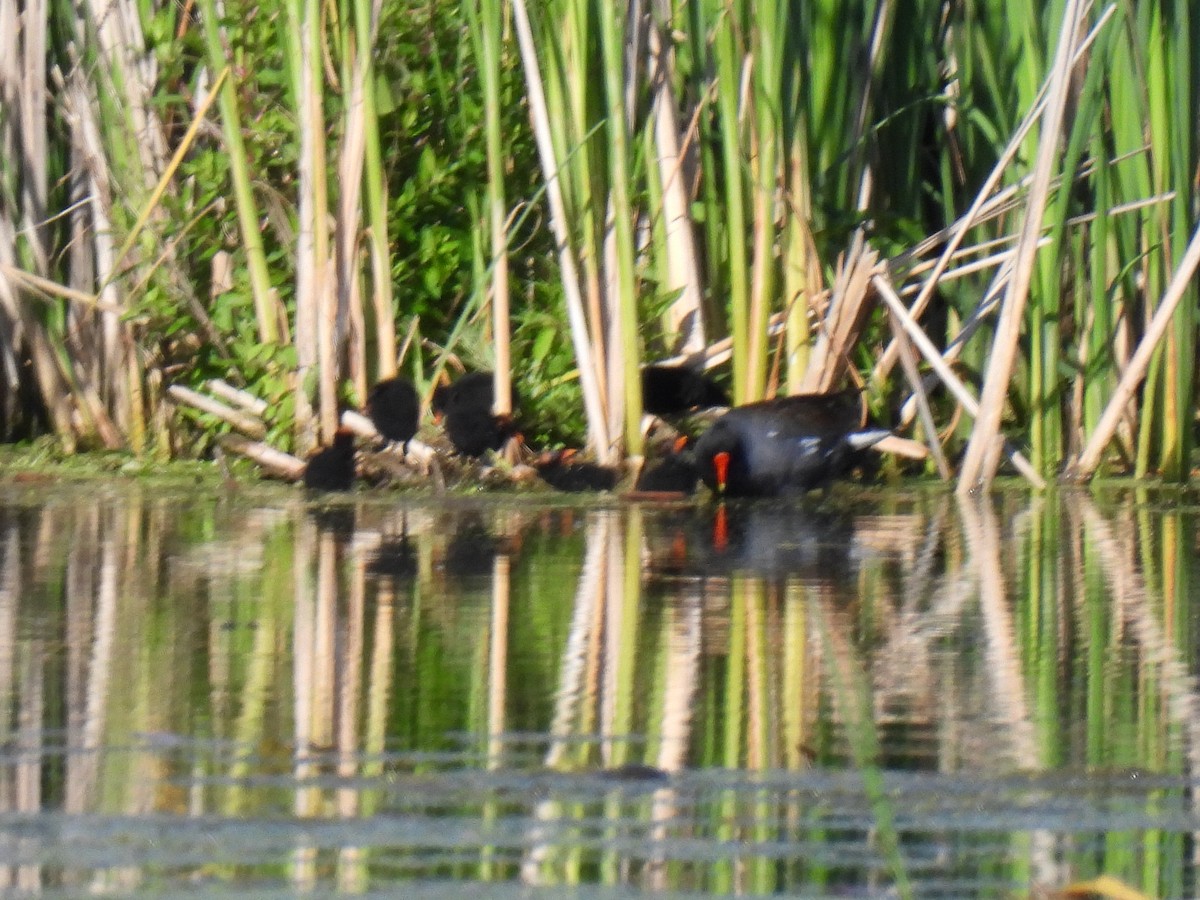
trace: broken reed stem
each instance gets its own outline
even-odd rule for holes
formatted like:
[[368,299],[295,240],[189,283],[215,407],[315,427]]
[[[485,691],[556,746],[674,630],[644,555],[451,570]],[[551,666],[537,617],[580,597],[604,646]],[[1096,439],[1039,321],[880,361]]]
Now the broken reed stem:
[[[381,441],[383,439],[369,418],[354,410],[347,410],[342,412],[340,419],[340,425],[353,431],[355,435],[366,440]],[[414,458],[423,466],[428,467],[437,454],[434,448],[414,438],[407,442],[405,448],[408,456]]]
[[[1039,91],[1038,99],[1009,141],[966,213],[948,228],[922,242],[920,246],[933,247],[945,240],[945,245],[932,272],[926,280],[911,308],[914,319],[919,317],[930,300],[951,260],[971,227],[1006,211],[1009,204],[1014,203],[1017,191],[1032,179],[1025,178],[1015,185],[1009,186],[992,198],[992,192],[1023,145],[1026,136],[1044,112],[1049,85],[1049,78]],[[1070,66],[1074,66],[1084,55],[1098,36],[1100,31],[1115,12],[1115,4],[1111,4],[1099,18],[1096,24],[1080,42],[1071,57]],[[873,378],[879,383],[886,378],[895,362],[898,349],[894,343],[887,347],[876,366]]]
[[181,385],[171,385],[167,390],[167,396],[176,402],[215,416],[246,435],[261,440],[266,436],[266,429],[261,420],[254,416],[213,399]]
[[237,388],[220,379],[211,379],[206,382],[206,386],[212,393],[260,418],[267,412],[268,406],[267,402],[243,390]]
[[[890,284],[883,275],[875,275],[873,283],[881,298],[941,380],[960,402],[965,410],[974,417],[978,415],[979,405],[966,387],[943,360],[940,353],[908,312]],[[1037,489],[1045,489],[1045,482],[1028,461],[1019,451],[1006,445],[1006,452],[1014,466]]]
[[1075,480],[1086,480],[1093,476],[1099,464],[1101,454],[1110,441],[1134,394],[1144,378],[1152,357],[1169,326],[1177,306],[1183,297],[1200,262],[1200,227],[1198,227],[1136,351],[1126,367],[1116,389],[1087,444],[1074,465],[1069,468],[1068,477]]
[[0,261],[0,275],[22,285],[32,294],[36,296],[57,297],[78,303],[98,311],[122,314],[127,310],[120,304],[98,299],[89,293],[79,291]]
[[264,443],[251,440],[239,434],[228,433],[218,436],[217,441],[222,448],[246,457],[250,459],[265,470],[288,480],[297,480],[302,477],[306,466],[304,461]]
[[899,348],[899,356],[902,369],[911,386],[927,441],[929,450],[932,455],[942,480],[947,481],[951,480],[952,474],[939,440],[937,429],[910,342],[896,316],[889,312],[888,319],[896,343]]
[[975,424],[960,470],[958,493],[965,493],[986,489],[993,480],[998,459],[994,446],[1001,438],[1001,417],[1017,352],[1024,312],[1032,278],[1034,261],[1048,199],[1053,166],[1057,155],[1065,114],[1074,44],[1082,14],[1080,0],[1067,0],[1050,78],[1036,161],[1013,271],[995,333]]

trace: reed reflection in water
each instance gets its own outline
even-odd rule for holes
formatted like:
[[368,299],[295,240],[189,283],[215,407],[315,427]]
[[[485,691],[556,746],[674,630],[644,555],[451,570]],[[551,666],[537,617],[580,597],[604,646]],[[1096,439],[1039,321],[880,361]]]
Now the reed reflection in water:
[[216,892],[239,884],[265,890],[360,893],[395,886],[451,894],[473,881],[501,890],[620,889],[856,896],[999,896],[1108,873],[1155,897],[1195,894],[1198,749],[1194,622],[1196,506],[1185,496],[1008,493],[969,502],[930,492],[843,495],[803,505],[553,507],[518,499],[402,502],[357,498],[317,507],[285,491],[230,498],[134,488],[59,490],[51,501],[14,489],[0,496],[0,695],[7,704],[0,764],[0,887],[34,894]]

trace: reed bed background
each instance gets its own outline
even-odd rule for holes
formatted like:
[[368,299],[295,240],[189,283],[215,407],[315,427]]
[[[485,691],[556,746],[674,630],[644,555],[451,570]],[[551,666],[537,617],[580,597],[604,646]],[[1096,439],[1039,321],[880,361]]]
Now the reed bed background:
[[[360,403],[371,382],[402,370],[426,389],[448,363],[493,367],[519,387],[528,432],[543,440],[583,440],[603,462],[641,453],[639,364],[671,357],[718,367],[737,401],[863,383],[877,419],[947,448],[964,491],[988,484],[1006,453],[1035,484],[1062,471],[1085,479],[1100,469],[1185,478],[1193,442],[1196,323],[1196,24],[1188,3],[858,2],[607,2],[576,0],[405,3],[359,0],[161,4],[95,0],[80,5],[0,0],[0,426],[6,438],[53,434],[66,450],[97,445],[160,455],[204,453],[227,422],[175,412],[165,389],[226,379],[263,401],[269,441],[302,453],[329,436],[342,405]],[[927,394],[931,418],[916,425]]]

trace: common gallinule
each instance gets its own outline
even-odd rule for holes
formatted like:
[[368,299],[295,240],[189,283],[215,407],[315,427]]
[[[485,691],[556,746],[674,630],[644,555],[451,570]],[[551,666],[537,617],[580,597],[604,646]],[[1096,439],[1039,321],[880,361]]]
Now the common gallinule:
[[885,429],[861,429],[857,391],[844,391],[840,393],[796,395],[734,407],[714,423],[697,441],[694,451],[699,475],[713,491],[725,496],[764,497],[803,493],[828,484],[831,480],[847,473],[854,465],[857,453],[890,435]]
[[392,377],[378,382],[369,392],[366,405],[367,413],[379,434],[387,440],[407,445],[417,431],[419,422],[420,396],[411,381],[401,377]]
[[474,372],[463,376],[451,384],[438,387],[434,393],[431,406],[436,417],[440,418],[447,436],[457,451],[465,455],[478,457],[490,450],[499,450],[509,438],[518,432],[511,416],[497,416],[492,412],[494,393],[492,372]]
[[660,416],[678,415],[696,409],[729,405],[729,396],[718,384],[706,376],[692,369],[680,366],[648,365],[641,370],[641,378],[644,412]]
[[578,453],[572,449],[552,451],[541,454],[533,465],[541,479],[558,490],[568,492],[605,491],[614,489],[618,480],[618,474],[614,469],[593,463],[574,459]]
[[344,491],[352,489],[355,472],[355,461],[354,434],[349,428],[339,428],[335,433],[332,445],[321,450],[313,455],[308,461],[304,471],[304,480],[306,487],[317,490],[330,491]]

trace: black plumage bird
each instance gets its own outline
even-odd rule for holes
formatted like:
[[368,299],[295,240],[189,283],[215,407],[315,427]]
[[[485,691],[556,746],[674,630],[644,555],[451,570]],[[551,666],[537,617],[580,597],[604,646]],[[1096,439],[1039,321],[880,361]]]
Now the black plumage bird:
[[388,441],[394,441],[405,445],[415,435],[419,425],[420,397],[414,385],[407,379],[400,377],[393,377],[378,382],[369,392],[366,405],[367,413],[379,434]]
[[680,366],[648,365],[641,370],[643,408],[646,413],[661,416],[679,415],[696,409],[726,406],[730,403],[727,393],[714,381],[703,374],[692,369]]
[[533,464],[540,478],[548,484],[558,490],[567,492],[610,491],[616,486],[618,479],[617,470],[593,463],[574,459],[577,454],[572,449],[543,453]]
[[308,461],[304,471],[304,480],[306,487],[316,490],[329,491],[346,491],[352,489],[355,472],[354,432],[346,428],[339,428],[335,433],[332,445],[321,450],[313,455]]
[[849,472],[856,462],[857,454],[890,434],[884,429],[861,429],[857,391],[844,391],[839,393],[798,395],[734,407],[714,423],[697,441],[694,450],[698,474],[713,491],[726,496],[775,496],[801,493],[827,485],[830,481]]
[[692,494],[698,485],[700,478],[697,468],[693,449],[687,436],[682,436],[676,441],[672,451],[641,472],[635,486],[635,491],[639,493]]
[[[431,410],[436,417],[446,414],[455,409],[471,408],[475,409],[482,408],[490,411],[494,404],[494,374],[489,371],[479,371],[464,374],[452,383],[439,385],[434,391],[431,401]],[[511,392],[510,407],[514,409],[518,406],[518,397],[514,387]]]
[[[476,457],[481,456],[489,450],[499,450],[518,430],[511,416],[498,416],[493,413],[494,387],[493,375],[489,372],[474,372],[463,376],[451,384],[440,386],[435,390],[431,405],[435,416],[441,420],[445,433],[457,451],[465,455]],[[515,408],[515,390],[512,399]]]

